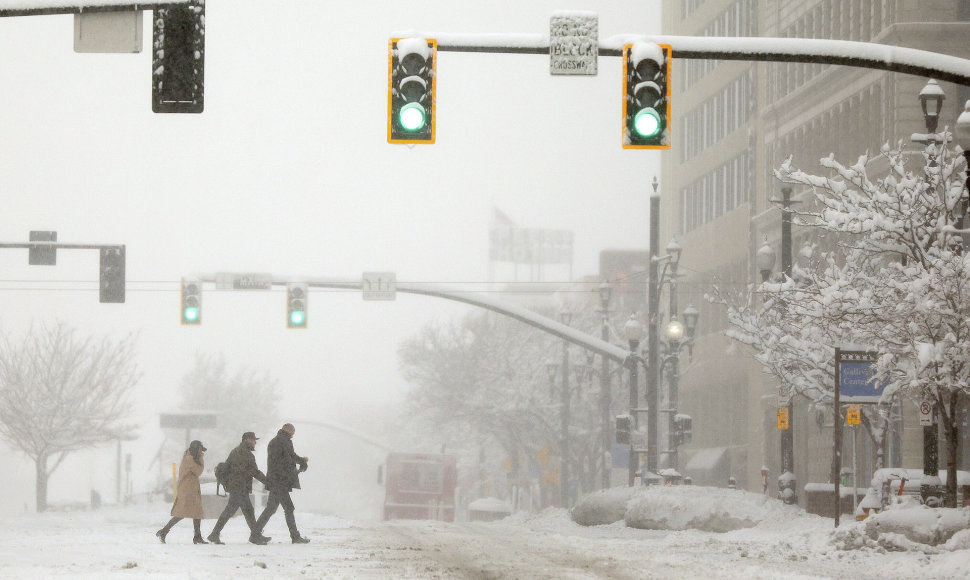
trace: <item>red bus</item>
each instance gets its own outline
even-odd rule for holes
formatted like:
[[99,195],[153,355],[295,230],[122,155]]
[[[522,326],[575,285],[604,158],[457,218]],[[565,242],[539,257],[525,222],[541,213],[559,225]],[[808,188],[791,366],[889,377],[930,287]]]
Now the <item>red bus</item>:
[[383,519],[429,519],[453,522],[455,518],[455,497],[457,477],[457,456],[449,455],[407,453],[391,453],[387,456],[386,467],[386,490],[383,514]]

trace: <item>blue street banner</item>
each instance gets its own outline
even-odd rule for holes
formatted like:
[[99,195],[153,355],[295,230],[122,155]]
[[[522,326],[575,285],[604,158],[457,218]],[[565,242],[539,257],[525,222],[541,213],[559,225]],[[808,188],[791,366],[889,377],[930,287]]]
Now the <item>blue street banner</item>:
[[837,350],[838,381],[841,403],[879,403],[888,381],[877,382],[875,378],[878,353],[870,351],[853,351]]

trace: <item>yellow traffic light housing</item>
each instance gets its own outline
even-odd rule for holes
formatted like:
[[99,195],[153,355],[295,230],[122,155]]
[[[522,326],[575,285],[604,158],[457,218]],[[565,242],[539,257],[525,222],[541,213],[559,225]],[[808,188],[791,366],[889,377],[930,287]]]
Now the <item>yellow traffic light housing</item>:
[[667,149],[671,148],[670,135],[670,82],[672,54],[672,46],[649,43],[636,43],[623,46],[623,148],[632,149]]
[[413,38],[392,38],[389,43],[388,55],[389,69],[388,102],[388,142],[398,144],[433,144],[435,140],[435,115],[436,59],[437,43],[435,39]]

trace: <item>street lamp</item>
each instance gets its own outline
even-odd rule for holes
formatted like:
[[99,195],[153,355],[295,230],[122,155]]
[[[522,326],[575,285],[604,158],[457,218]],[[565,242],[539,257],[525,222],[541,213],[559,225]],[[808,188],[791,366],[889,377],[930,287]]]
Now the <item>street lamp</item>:
[[757,252],[756,257],[757,265],[763,282],[767,282],[772,272],[776,258],[776,254],[767,241],[767,236],[765,236],[764,242]]
[[[603,466],[601,477],[602,489],[609,489],[611,482],[610,471],[611,463],[608,459],[612,448],[611,423],[611,401],[609,367],[609,360],[604,354],[601,358],[600,393],[601,425],[601,455]],[[609,342],[609,306],[613,289],[611,284],[605,280],[597,287],[600,301],[601,327],[601,339],[605,342]]]
[[[630,378],[630,385],[629,402],[630,414],[633,418],[633,432],[637,431],[639,426],[638,401],[637,389],[638,385],[638,353],[640,342],[643,336],[643,326],[637,319],[635,314],[632,314],[624,325],[624,333],[629,345],[631,356],[629,360]],[[628,473],[628,485],[633,486],[635,478],[637,452],[634,438],[631,433]]]
[[685,335],[685,326],[677,318],[674,314],[668,323],[665,329],[665,335],[669,343],[679,343]]
[[[682,313],[684,319],[684,323],[686,327],[686,332],[688,339],[693,339],[695,335],[699,318],[699,312],[691,303]],[[691,340],[688,344],[692,353],[693,341]]]
[[923,113],[927,130],[931,134],[935,133],[938,125],[939,118],[945,98],[945,94],[935,79],[929,79],[927,83],[921,90],[919,94],[919,99]]
[[[569,433],[570,413],[569,366],[568,341],[563,340],[562,355],[562,367],[561,372],[562,376],[561,409],[561,460],[560,503],[563,508],[569,508]],[[561,323],[568,326],[572,318],[572,312],[564,305],[559,312],[559,318]]]

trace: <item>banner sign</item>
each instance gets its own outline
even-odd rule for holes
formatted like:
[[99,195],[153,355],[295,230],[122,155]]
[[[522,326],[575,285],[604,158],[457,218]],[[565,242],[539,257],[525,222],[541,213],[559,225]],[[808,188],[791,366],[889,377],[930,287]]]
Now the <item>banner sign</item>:
[[573,231],[527,228],[505,227],[494,227],[490,233],[490,260],[528,264],[544,264],[571,263],[573,256]]
[[857,351],[837,350],[837,357],[836,362],[839,378],[837,387],[840,391],[841,403],[879,403],[887,384],[886,380],[880,383],[875,382],[876,368],[878,353],[869,351]]

